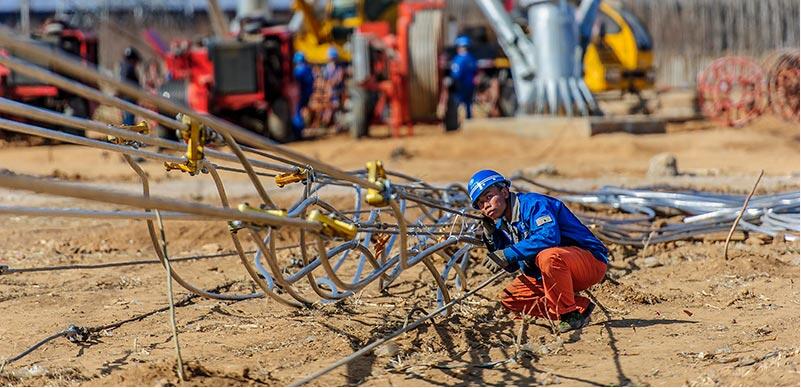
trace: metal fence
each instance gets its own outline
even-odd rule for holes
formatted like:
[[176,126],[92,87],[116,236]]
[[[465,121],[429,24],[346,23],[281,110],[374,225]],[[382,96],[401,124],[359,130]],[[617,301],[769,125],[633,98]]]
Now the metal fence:
[[633,13],[646,25],[654,40],[654,59],[657,70],[657,84],[674,87],[694,87],[697,73],[713,60],[722,56],[735,54],[748,56],[760,61],[771,52],[778,48],[799,48],[799,0],[621,0],[623,7]]

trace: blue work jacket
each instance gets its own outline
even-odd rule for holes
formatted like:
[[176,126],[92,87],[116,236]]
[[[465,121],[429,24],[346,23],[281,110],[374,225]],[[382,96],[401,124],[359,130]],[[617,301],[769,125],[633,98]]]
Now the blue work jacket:
[[526,275],[541,279],[541,272],[536,263],[536,257],[542,250],[553,247],[576,246],[591,252],[596,259],[607,263],[608,250],[602,242],[596,238],[586,226],[582,224],[563,202],[555,198],[537,193],[510,193],[511,221],[502,218],[496,221],[496,228],[490,241],[486,242],[491,251],[502,250],[505,257],[515,269],[521,269]]
[[305,106],[308,102],[313,92],[314,84],[314,75],[312,69],[308,64],[303,63],[295,65],[293,72],[295,78],[299,85],[300,93],[300,105]]
[[474,80],[477,70],[477,60],[469,53],[457,54],[452,60],[450,68],[452,77],[456,83],[458,92],[467,95],[472,95],[474,88]]

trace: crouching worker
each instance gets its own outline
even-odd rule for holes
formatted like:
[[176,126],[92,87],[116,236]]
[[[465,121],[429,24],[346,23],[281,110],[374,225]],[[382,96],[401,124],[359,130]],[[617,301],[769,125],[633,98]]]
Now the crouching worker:
[[484,241],[488,249],[488,256],[484,264],[494,272],[500,269],[513,273],[518,270],[523,271],[500,294],[500,303],[511,311],[560,321],[558,329],[562,332],[578,329],[588,324],[594,305],[589,299],[576,293],[602,281],[606,270],[608,250],[577,218],[560,200],[537,193],[516,193],[510,191],[510,182],[497,172],[490,170],[482,170],[474,174],[468,184],[468,191],[473,206],[483,214]]

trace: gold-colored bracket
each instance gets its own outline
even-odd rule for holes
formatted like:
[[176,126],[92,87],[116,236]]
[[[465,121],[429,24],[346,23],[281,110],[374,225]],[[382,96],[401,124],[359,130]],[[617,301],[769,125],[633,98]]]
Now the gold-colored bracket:
[[382,189],[379,189],[368,188],[365,198],[366,202],[372,206],[381,207],[388,205],[388,197],[387,199],[384,192],[389,184],[383,164],[379,159],[375,161],[370,161],[366,163],[366,167],[368,174],[368,181],[374,183]]
[[[117,128],[134,132],[146,135],[150,133],[149,125],[146,121],[142,121],[137,124],[133,125],[113,125]],[[124,144],[133,140],[115,136],[109,135],[107,137],[108,141],[114,144]]]
[[[279,217],[287,217],[288,213],[284,210],[277,209],[273,210],[263,209],[250,206],[248,203],[243,203],[238,205],[237,209],[241,212],[249,212],[265,214],[274,216]],[[258,224],[254,223],[254,225],[265,226],[272,226],[267,224]]]
[[350,241],[355,238],[358,232],[357,227],[353,224],[338,220],[332,218],[323,214],[319,210],[315,209],[307,215],[307,221],[320,223],[322,227],[321,233],[329,237],[340,237]]
[[308,170],[301,168],[296,171],[285,173],[280,174],[275,177],[276,184],[279,188],[283,188],[286,185],[294,183],[302,182],[308,178]]
[[182,139],[187,143],[186,162],[182,163],[173,163],[165,162],[166,171],[179,170],[195,176],[201,169],[201,162],[204,158],[204,147],[206,143],[206,132],[201,123],[193,119],[187,115],[179,114],[178,119],[189,127],[188,131],[181,131]]

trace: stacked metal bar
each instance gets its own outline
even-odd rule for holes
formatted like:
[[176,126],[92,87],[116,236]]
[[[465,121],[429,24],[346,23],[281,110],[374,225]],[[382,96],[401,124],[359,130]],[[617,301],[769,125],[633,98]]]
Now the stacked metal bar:
[[[578,214],[583,221],[594,226],[593,231],[608,242],[641,247],[647,244],[681,240],[729,230],[741,210],[746,196],[710,193],[643,189],[627,189],[616,187],[604,187],[596,191],[580,192],[559,190],[518,175],[511,179],[542,187],[549,191],[565,193],[559,197],[566,202],[587,206],[599,206],[620,211],[630,216],[622,218],[587,214]],[[737,226],[746,231],[756,232],[790,241],[798,241],[801,228],[799,221],[799,191],[753,196]],[[682,215],[681,222],[655,223],[658,217]]]

